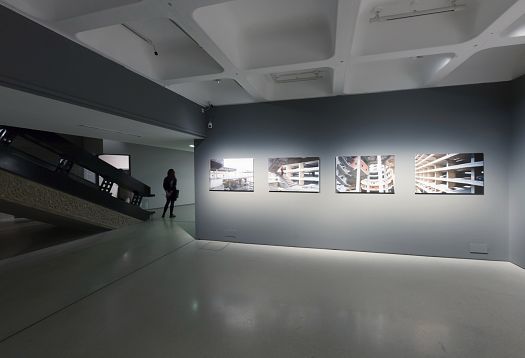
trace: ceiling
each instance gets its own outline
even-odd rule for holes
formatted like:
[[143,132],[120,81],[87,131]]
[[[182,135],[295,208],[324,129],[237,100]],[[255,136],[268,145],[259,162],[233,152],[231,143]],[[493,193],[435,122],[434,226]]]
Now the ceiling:
[[378,22],[370,21],[378,11],[380,16],[407,14],[451,6],[451,0],[135,0],[0,0],[6,6],[201,105],[220,105],[377,92],[511,80],[525,74],[525,0],[458,0],[454,2],[464,10]]
[[0,98],[2,98],[2,105],[0,111],[3,125],[27,128],[93,138],[108,139],[125,142],[188,151],[192,152],[193,148],[189,147],[198,137],[164,128],[82,107],[36,95],[0,86]]

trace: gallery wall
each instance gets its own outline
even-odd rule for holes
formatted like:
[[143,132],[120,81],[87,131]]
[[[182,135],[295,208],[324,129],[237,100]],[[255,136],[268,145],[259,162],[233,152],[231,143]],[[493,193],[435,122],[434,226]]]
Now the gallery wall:
[[525,77],[514,81],[515,107],[513,128],[512,147],[509,168],[509,191],[510,189],[509,202],[510,217],[509,224],[510,258],[512,262],[525,268],[525,192],[523,189],[525,174],[525,164],[524,160],[525,156]]
[[132,176],[151,187],[152,192],[156,196],[152,198],[144,198],[145,204],[149,209],[164,207],[165,201],[165,196],[162,184],[167,172],[169,168],[175,168],[180,194],[179,198],[175,203],[177,206],[190,204],[195,204],[195,194],[194,163],[193,152],[182,151],[120,142],[108,140],[104,140],[104,154],[130,154],[131,172]]
[[[195,150],[197,237],[201,239],[263,244],[483,259],[507,260],[509,255],[508,236],[508,161],[511,109],[511,88],[508,83],[467,86],[328,98],[218,107],[212,114],[213,128],[207,132],[208,137]],[[485,153],[485,195],[414,195],[414,156],[418,153]],[[340,155],[396,155],[396,194],[335,194],[335,156]],[[268,192],[266,159],[274,157],[305,157],[319,156],[321,160],[320,193],[294,193]],[[255,192],[209,192],[209,159],[214,158],[244,158],[254,158]],[[486,246],[488,254],[471,254],[471,244]]]

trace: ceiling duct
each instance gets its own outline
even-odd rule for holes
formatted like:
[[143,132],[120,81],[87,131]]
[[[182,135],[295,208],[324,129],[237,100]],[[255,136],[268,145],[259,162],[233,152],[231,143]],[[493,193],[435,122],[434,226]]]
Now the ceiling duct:
[[299,82],[313,81],[325,78],[324,77],[324,73],[321,69],[312,70],[295,72],[279,73],[275,74],[271,74],[272,79],[279,84]]
[[[424,16],[462,11],[466,8],[466,4],[458,4],[458,0],[450,0],[449,5],[426,9],[417,10],[417,9],[401,13],[385,15],[383,15],[384,9],[380,7],[374,8],[373,12],[375,15],[374,17],[370,18],[369,22],[371,23],[392,21],[395,20],[405,19]],[[411,5],[415,3],[412,0]]]

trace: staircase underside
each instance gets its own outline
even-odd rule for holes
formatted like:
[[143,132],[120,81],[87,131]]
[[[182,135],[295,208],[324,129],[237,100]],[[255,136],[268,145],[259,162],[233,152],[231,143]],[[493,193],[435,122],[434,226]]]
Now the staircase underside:
[[0,211],[14,215],[62,226],[90,229],[114,229],[141,222],[137,219],[93,203],[21,177],[2,170],[0,172]]

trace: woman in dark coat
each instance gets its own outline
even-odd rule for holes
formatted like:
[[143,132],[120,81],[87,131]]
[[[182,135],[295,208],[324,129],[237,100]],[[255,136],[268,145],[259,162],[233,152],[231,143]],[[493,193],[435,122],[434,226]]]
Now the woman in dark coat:
[[173,213],[174,207],[174,203],[177,198],[178,190],[176,189],[177,185],[177,180],[174,169],[169,169],[167,173],[167,177],[165,177],[163,183],[163,187],[166,193],[166,202],[162,216],[164,219],[168,206],[170,206],[170,218],[176,217]]

